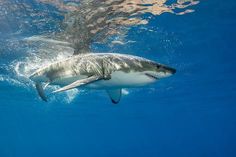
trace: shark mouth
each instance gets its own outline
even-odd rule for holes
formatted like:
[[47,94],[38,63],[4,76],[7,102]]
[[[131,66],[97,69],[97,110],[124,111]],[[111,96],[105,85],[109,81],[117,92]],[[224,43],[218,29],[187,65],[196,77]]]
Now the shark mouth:
[[157,77],[152,75],[148,73],[145,73],[145,75],[152,79],[157,80],[159,79]]

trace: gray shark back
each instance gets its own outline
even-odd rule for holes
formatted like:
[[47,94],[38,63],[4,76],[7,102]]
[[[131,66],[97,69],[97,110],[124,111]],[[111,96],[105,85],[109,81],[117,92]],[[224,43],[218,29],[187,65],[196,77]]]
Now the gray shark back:
[[122,71],[127,73],[131,71],[138,72],[140,72],[148,70],[154,70],[158,64],[146,59],[139,57],[128,55],[109,53],[104,53],[96,54],[93,53],[89,54],[83,54],[77,55],[63,61],[58,62],[53,64],[49,66],[44,69],[46,76],[52,80],[63,77],[70,77],[79,75],[86,76],[98,75],[102,75],[105,77],[115,71]]

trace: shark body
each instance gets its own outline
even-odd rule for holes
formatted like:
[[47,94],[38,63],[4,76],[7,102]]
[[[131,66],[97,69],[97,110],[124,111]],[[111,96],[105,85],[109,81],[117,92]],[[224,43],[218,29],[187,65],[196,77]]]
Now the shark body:
[[76,55],[62,61],[60,61],[39,69],[29,77],[36,83],[36,88],[41,98],[45,101],[47,101],[47,98],[44,93],[44,88],[42,87],[42,83],[46,83],[45,87],[48,85],[58,85],[63,87],[53,92],[54,93],[61,92],[75,88],[92,89],[106,90],[112,101],[115,104],[119,102],[121,98],[121,92],[122,88],[128,88],[141,87],[155,82],[160,79],[173,75],[176,71],[175,69],[165,65],[140,57],[130,55],[114,53],[85,53]]

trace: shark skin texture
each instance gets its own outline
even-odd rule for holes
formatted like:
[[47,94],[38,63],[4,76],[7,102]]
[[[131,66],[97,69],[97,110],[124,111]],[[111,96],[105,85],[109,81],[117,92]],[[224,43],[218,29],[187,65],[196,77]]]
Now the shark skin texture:
[[[176,71],[175,69],[170,67],[141,57],[130,55],[114,53],[81,53],[83,54],[74,55],[67,59],[53,63],[45,67],[39,69],[34,73],[30,77],[31,80],[35,82],[38,93],[42,100],[47,101],[47,98],[43,90],[49,85],[58,85],[62,87],[52,92],[54,93],[63,92],[74,88],[83,89],[87,89],[106,90],[113,104],[118,104],[122,96],[121,88],[135,88],[144,86],[149,84],[154,83],[162,78],[168,77],[174,74]],[[43,84],[45,85],[43,89]]]

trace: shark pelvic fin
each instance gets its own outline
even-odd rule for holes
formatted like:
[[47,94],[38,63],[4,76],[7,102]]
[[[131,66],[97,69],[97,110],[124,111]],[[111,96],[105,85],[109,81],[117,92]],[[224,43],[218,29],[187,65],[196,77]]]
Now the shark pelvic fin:
[[118,104],[121,98],[122,94],[121,89],[115,89],[111,90],[107,90],[107,92],[112,102],[112,103],[117,104]]
[[44,90],[41,83],[36,83],[35,86],[39,95],[43,101],[47,102],[47,98],[44,92]]
[[103,77],[99,76],[92,76],[87,78],[79,80],[78,80],[66,86],[52,92],[55,93],[61,92],[75,88],[77,88],[81,86],[88,85],[86,84],[92,83],[99,80],[103,79]]

